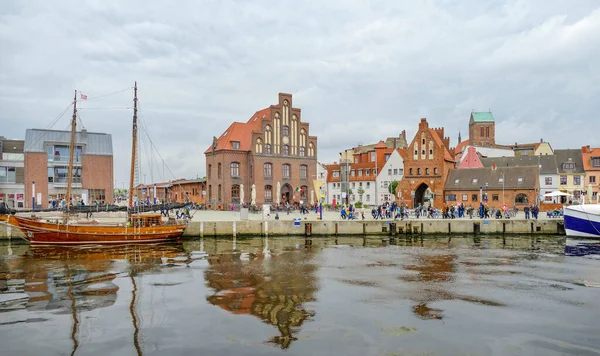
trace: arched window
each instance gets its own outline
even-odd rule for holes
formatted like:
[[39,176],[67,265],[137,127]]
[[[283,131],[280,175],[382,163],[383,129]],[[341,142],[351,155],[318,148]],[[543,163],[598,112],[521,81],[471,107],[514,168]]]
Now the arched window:
[[305,148],[304,146],[300,146],[299,149],[299,153],[300,157],[305,157],[306,155]]
[[438,167],[434,168],[434,174],[437,175],[438,175],[438,168],[436,168]]
[[231,190],[231,194],[232,202],[235,203],[240,203],[239,198],[240,200],[240,185],[234,184],[236,185],[232,185]]
[[218,202],[222,202],[222,187],[220,183],[218,186]]
[[231,165],[231,170],[230,168],[231,176],[234,177],[239,177],[239,172],[240,164],[237,162],[232,162]]
[[528,204],[528,196],[522,193],[519,193],[515,198],[515,204]]
[[270,125],[266,125],[264,130],[265,132],[265,143],[267,144],[271,144],[272,142],[272,130]]
[[267,178],[272,178],[272,164],[270,163],[265,163],[264,166],[264,177]]
[[266,154],[270,154],[272,153],[271,148],[271,144],[265,144],[265,152]]
[[309,147],[309,149],[308,153],[310,157],[314,157],[315,155],[314,148],[314,144],[311,142],[308,147]]
[[288,179],[291,177],[291,168],[290,164],[283,164],[282,167],[282,177]]
[[412,177],[413,173],[413,168],[410,168],[409,171],[409,175],[411,175]]
[[421,175],[421,168],[417,168],[417,175]]
[[212,178],[212,165],[210,164],[208,165],[207,178],[210,179]]
[[272,202],[273,200],[273,189],[271,185],[266,185],[264,191],[264,198],[265,202]]
[[426,168],[425,171],[425,175],[427,175],[428,177],[429,173],[429,168]]
[[282,148],[282,155],[287,156],[289,155],[289,146],[287,145],[283,145]]
[[221,179],[222,177],[222,164],[220,163],[218,163],[218,167],[217,171],[218,169],[217,175],[218,173],[218,179]]
[[208,188],[208,199],[209,201],[212,200],[212,185],[209,185]]
[[261,138],[257,138],[255,148],[255,152],[258,153],[262,153],[263,151],[263,142]]
[[307,170],[308,166],[306,165],[300,165],[300,178],[302,179],[306,179],[307,177]]
[[285,125],[283,126],[282,127],[282,136],[289,136],[289,126]]
[[302,185],[304,186],[301,186],[301,192],[300,197],[302,201],[303,199],[304,203],[306,203],[308,199],[308,187],[306,185]]

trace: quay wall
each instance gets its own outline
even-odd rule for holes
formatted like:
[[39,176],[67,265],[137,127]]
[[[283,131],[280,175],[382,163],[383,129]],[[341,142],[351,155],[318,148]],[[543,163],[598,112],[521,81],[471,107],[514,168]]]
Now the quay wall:
[[[565,235],[563,219],[528,220],[522,219],[499,220],[493,219],[488,220],[472,219],[413,219],[409,220],[383,221],[373,220],[363,221],[359,220],[347,221],[305,221],[273,220],[259,221],[255,220],[239,221],[194,221],[189,224],[184,233],[184,238],[203,237],[229,237],[236,236],[243,237],[266,236],[328,236],[351,235],[398,235],[405,234],[428,235],[470,234],[507,235]],[[4,222],[0,222],[0,239],[25,237],[19,229],[8,225]]]

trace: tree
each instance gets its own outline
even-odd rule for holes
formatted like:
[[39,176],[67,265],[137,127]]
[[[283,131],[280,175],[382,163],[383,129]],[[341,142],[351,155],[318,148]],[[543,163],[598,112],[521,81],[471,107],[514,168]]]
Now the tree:
[[395,192],[397,187],[399,183],[397,180],[395,180],[389,184],[388,189],[389,193],[395,198]]
[[362,201],[363,195],[365,192],[365,191],[362,186],[359,186],[358,190],[357,188],[357,192],[358,194],[360,199],[359,200],[361,203]]

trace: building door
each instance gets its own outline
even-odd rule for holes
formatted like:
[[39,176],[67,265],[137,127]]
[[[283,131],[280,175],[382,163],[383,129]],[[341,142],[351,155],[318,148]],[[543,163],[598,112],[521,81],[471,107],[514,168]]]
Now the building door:
[[292,187],[288,184],[284,184],[282,188],[281,195],[281,201],[285,204],[289,202],[291,202],[292,194]]
[[427,201],[428,203],[430,197],[428,193],[429,188],[427,184],[423,183],[419,185],[415,191],[414,206],[414,207],[418,207],[419,205],[424,206]]

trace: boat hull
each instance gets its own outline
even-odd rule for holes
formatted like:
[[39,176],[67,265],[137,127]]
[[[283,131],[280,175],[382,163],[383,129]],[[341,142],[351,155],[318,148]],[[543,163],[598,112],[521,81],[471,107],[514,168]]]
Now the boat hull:
[[565,229],[567,236],[575,237],[596,238],[600,238],[600,204],[588,204],[584,205],[570,206],[564,208],[564,217]]
[[76,224],[68,225],[61,224],[58,222],[48,222],[35,219],[11,216],[9,222],[13,225],[17,226],[24,234],[26,239],[33,245],[60,245],[129,244],[160,243],[174,241],[181,237],[187,224],[174,224],[145,227],[132,227],[112,225],[80,225]]

